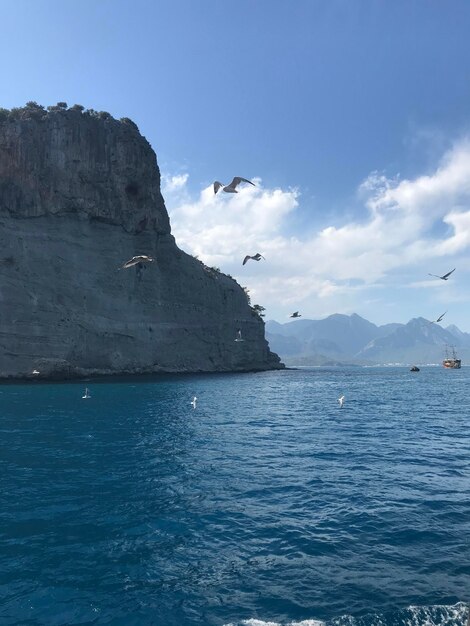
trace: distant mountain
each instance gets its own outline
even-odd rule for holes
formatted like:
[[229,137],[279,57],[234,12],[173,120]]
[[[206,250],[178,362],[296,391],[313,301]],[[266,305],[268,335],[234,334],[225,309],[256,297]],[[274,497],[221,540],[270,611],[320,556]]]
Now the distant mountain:
[[[349,356],[354,354],[360,350],[370,341],[380,335],[378,327],[356,314],[350,316],[339,314],[335,314],[321,320],[298,320],[284,324],[268,321],[266,325],[266,330],[269,335],[279,335],[296,338],[302,343],[302,352],[312,353],[317,352],[323,352],[329,354]],[[273,341],[277,346],[277,340]]]
[[437,324],[433,324],[423,318],[417,318],[411,320],[405,325],[398,328],[390,334],[373,340],[358,353],[357,357],[380,363],[389,362],[418,363],[436,363],[441,362],[444,356],[446,345],[456,345],[461,356],[463,351],[470,352],[465,347],[462,341],[459,341],[457,335],[441,327]]
[[463,332],[454,325],[450,325],[445,329],[451,334],[458,340],[459,344],[466,347],[470,347],[470,334]]
[[310,364],[314,365],[328,363],[375,364],[396,362],[405,363],[439,363],[443,359],[446,345],[453,345],[464,362],[470,363],[470,334],[462,332],[455,326],[450,326],[445,329],[423,318],[412,319],[406,324],[394,323],[378,326],[355,314],[350,316],[338,314],[334,314],[322,320],[298,320],[283,324],[272,321],[266,322],[266,336],[272,350],[278,353],[286,364]]

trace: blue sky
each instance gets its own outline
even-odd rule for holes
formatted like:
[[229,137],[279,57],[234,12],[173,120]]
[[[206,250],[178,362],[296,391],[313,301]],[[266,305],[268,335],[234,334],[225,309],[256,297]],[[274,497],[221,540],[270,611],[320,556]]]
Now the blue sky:
[[[403,322],[420,315],[433,320],[447,308],[446,320],[470,332],[470,188],[470,45],[470,2],[460,1],[241,0],[235,3],[219,0],[110,1],[1,0],[0,77],[0,106],[8,108],[33,100],[45,105],[63,101],[132,118],[155,149],[163,177],[163,189],[177,242],[186,250],[229,273],[251,290],[253,300],[267,307],[267,317],[286,322],[290,311],[300,309],[305,317],[319,318],[334,312],[358,313],[376,323]],[[242,190],[237,196],[209,195],[212,180],[229,181],[234,174],[254,179],[258,187]],[[262,252],[267,260],[242,266],[240,256]],[[449,282],[433,280],[426,272],[442,273],[458,267]]]

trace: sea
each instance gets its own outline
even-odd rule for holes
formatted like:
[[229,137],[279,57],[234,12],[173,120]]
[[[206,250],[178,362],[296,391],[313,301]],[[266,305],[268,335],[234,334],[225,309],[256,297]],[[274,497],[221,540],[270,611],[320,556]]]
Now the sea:
[[[3,384],[0,388],[0,625],[34,626],[99,625],[147,626],[463,626],[467,621],[470,596],[470,367],[450,371],[440,367],[423,367],[415,374],[406,367],[311,367],[261,373],[168,376],[59,383]],[[339,408],[338,397],[345,395],[344,406]],[[82,399],[87,386],[92,397]]]

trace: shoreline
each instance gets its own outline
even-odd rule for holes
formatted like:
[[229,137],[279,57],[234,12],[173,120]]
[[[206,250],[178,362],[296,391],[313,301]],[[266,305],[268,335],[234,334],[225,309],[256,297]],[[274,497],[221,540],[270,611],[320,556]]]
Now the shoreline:
[[39,384],[45,384],[91,382],[95,383],[118,382],[147,382],[156,381],[167,378],[178,377],[203,376],[212,375],[217,376],[228,375],[260,373],[274,371],[294,370],[297,368],[281,366],[283,367],[255,368],[235,370],[200,370],[176,371],[126,372],[108,372],[98,371],[82,373],[41,375],[28,374],[16,376],[0,376],[0,386],[4,385]]

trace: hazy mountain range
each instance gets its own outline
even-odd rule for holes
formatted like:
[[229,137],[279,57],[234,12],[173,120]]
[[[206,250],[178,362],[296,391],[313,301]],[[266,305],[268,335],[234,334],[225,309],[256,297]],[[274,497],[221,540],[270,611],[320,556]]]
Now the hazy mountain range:
[[444,327],[423,318],[414,318],[406,324],[393,323],[377,326],[356,314],[350,315],[335,314],[321,320],[299,319],[283,324],[273,321],[266,321],[266,335],[271,349],[278,354],[286,364],[318,365],[336,363],[375,364],[395,363],[412,364],[441,363],[445,355],[446,346],[454,346],[463,364],[470,363],[470,333],[461,332],[455,325]]

